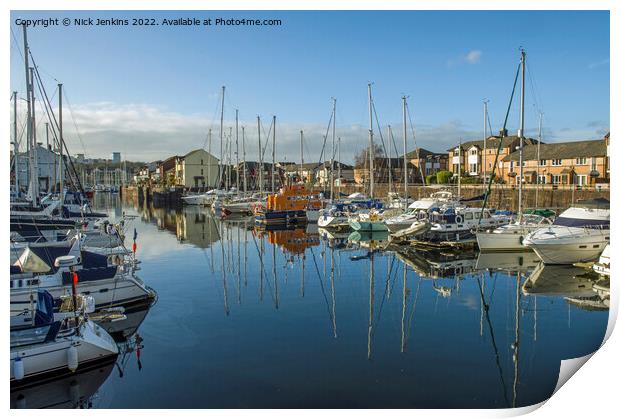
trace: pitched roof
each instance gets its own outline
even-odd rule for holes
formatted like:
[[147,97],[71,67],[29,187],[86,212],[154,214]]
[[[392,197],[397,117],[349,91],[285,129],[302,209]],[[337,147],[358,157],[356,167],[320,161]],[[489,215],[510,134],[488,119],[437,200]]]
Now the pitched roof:
[[[606,150],[605,139],[597,140],[573,141],[557,143],[540,144],[540,159],[550,160],[555,159],[564,159],[582,157],[600,157],[606,155]],[[537,160],[538,156],[538,147],[535,145],[528,145],[523,148],[523,160]],[[519,161],[519,152],[515,151],[504,158],[503,161]]]
[[419,151],[419,157],[421,158],[425,158],[429,156],[436,156],[438,155],[447,157],[447,153],[439,153],[430,151],[426,149],[420,147],[420,148],[415,149],[407,153],[407,158],[411,159],[418,158],[418,149]]
[[215,156],[209,153],[205,150],[201,148],[197,149],[196,149],[189,152],[183,156],[178,156],[176,157],[183,158],[184,158],[192,154],[199,152],[204,152],[204,153],[209,155],[214,158],[214,159],[220,161]]
[[[466,150],[476,145],[479,149],[484,147],[484,140],[482,139],[480,140],[472,140],[465,142],[461,143],[461,149]],[[492,148],[498,148],[501,137],[495,136],[489,136],[486,141],[486,145],[487,149]],[[519,137],[515,135],[510,135],[503,138],[502,145],[504,147],[508,147],[512,145],[515,141],[519,142]],[[533,144],[537,144],[538,141],[532,138],[524,138],[524,144],[527,145]],[[446,151],[451,151],[458,148],[458,144],[457,144]]]

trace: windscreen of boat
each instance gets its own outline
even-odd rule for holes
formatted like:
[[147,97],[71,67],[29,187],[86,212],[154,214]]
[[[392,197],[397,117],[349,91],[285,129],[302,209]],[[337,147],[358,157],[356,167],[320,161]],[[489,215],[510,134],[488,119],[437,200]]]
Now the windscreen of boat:
[[565,217],[559,216],[561,217],[557,217],[553,223],[554,225],[572,227],[602,228],[609,228],[610,224],[610,220],[592,219],[584,219]]

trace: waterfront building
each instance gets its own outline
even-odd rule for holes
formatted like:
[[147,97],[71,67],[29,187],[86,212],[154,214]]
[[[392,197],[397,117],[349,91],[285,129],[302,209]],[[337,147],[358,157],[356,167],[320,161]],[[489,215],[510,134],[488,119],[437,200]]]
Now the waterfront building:
[[219,174],[219,160],[204,149],[196,149],[183,156],[175,156],[173,161],[167,162],[166,167],[174,166],[167,170],[169,174],[174,172],[174,184],[177,186],[183,186],[187,188],[208,187],[215,186],[217,182]]
[[[573,141],[555,143],[541,144],[539,151],[537,145],[525,145],[523,151],[523,180],[525,184],[536,184],[537,180],[541,184],[590,186],[609,182],[608,158],[607,149],[609,141],[609,135],[605,138],[597,140]],[[507,175],[507,184],[517,185],[519,181],[519,152],[515,151],[503,158],[502,165],[503,170]]]
[[423,175],[426,176],[433,175],[440,171],[448,170],[448,153],[436,153],[423,148],[419,148],[407,153],[408,163],[417,168],[422,168]]
[[[60,179],[60,154],[52,150],[51,146],[47,147],[43,146],[42,143],[38,143],[36,150],[36,155],[38,170],[39,191],[49,193],[58,183]],[[28,153],[24,152],[18,154],[17,165],[18,169],[17,174],[20,187],[24,193],[27,190],[30,179],[30,163]],[[66,180],[66,163],[63,172],[63,181]]]

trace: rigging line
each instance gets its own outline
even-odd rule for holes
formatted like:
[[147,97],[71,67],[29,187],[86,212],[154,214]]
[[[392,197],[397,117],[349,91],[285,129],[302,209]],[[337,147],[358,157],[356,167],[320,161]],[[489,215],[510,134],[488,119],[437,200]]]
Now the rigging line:
[[535,77],[534,73],[528,60],[526,64],[528,78],[530,82],[531,91],[533,96],[535,100],[536,107],[539,112],[544,112],[544,105],[542,102],[542,97],[539,90]]
[[86,152],[83,140],[76,121],[75,119],[73,110],[67,94],[66,87],[65,88],[64,95],[63,95],[66,100],[70,113],[73,124],[76,130],[76,132],[82,146],[83,151],[86,155]]
[[[383,148],[384,153],[386,152],[386,148],[381,128],[375,106],[373,100],[372,105],[373,113],[377,124],[377,128],[381,141]],[[385,166],[385,161],[384,164]]]
[[486,116],[490,134],[493,135],[492,133],[493,133],[492,127],[491,125],[490,114],[487,108],[487,116]]
[[[492,184],[495,177],[495,173],[505,133],[506,127],[510,113],[519,76],[521,69],[521,63],[519,63],[515,77],[510,98],[501,133],[500,139],[491,172],[490,177],[485,194],[483,203],[481,211],[484,212],[486,207],[491,190]],[[479,227],[482,219],[481,216],[478,220],[478,225]]]
[[329,135],[329,131],[330,131],[333,118],[333,112],[332,112],[329,119],[325,135],[323,137],[323,143],[318,163],[320,164],[323,160],[323,157],[325,150],[327,139]]
[[417,144],[417,139],[416,134],[412,120],[411,113],[409,107],[409,103],[407,100],[406,105],[406,113],[408,117],[409,124],[411,128],[412,136],[414,142],[414,146],[417,152],[418,166],[423,185],[424,187],[426,184],[426,180],[421,166],[419,163],[420,156],[419,155],[419,148]]
[[[383,306],[386,298],[387,292],[389,288],[390,281],[393,276],[396,277],[400,266],[397,266],[396,269],[392,269],[394,264],[395,258],[392,258],[390,262],[390,274],[387,278],[385,287],[378,313],[377,314],[377,320],[373,329],[373,336],[377,330],[380,323],[381,315]],[[392,270],[395,273],[392,276]]]

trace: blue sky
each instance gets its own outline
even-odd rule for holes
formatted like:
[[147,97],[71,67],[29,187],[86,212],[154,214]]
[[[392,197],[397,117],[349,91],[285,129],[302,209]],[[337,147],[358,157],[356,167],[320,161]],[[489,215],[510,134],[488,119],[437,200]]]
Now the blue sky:
[[[318,158],[333,96],[338,99],[337,135],[342,137],[343,160],[348,160],[366,144],[368,119],[367,83],[372,80],[375,103],[382,128],[392,123],[400,147],[401,95],[408,94],[419,146],[440,151],[458,142],[461,136],[464,141],[482,136],[482,100],[488,98],[492,127],[496,133],[505,113],[519,57],[519,46],[526,48],[528,71],[526,90],[526,133],[536,136],[538,113],[544,111],[545,140],[554,141],[599,138],[609,127],[609,13],[604,11],[526,11],[488,12],[481,11],[259,12],[104,12],[11,12],[13,33],[21,49],[21,29],[14,24],[15,18],[70,17],[152,17],[156,18],[201,17],[273,18],[283,20],[280,27],[53,27],[28,29],[30,46],[51,93],[58,79],[64,83],[72,112],[66,116],[67,140],[72,151],[105,157],[112,151],[120,151],[133,160],[149,160],[183,153],[204,145],[208,128],[214,128],[214,148],[219,152],[219,97],[222,84],[227,86],[225,109],[227,128],[234,117],[234,107],[239,109],[242,124],[247,126],[248,154],[251,158],[256,137],[256,115],[268,120],[275,114],[278,119],[278,158],[297,159],[299,129],[306,130],[308,159]],[[24,91],[24,68],[15,40],[11,39],[11,90]],[[518,119],[514,111],[507,128],[514,133]]]

